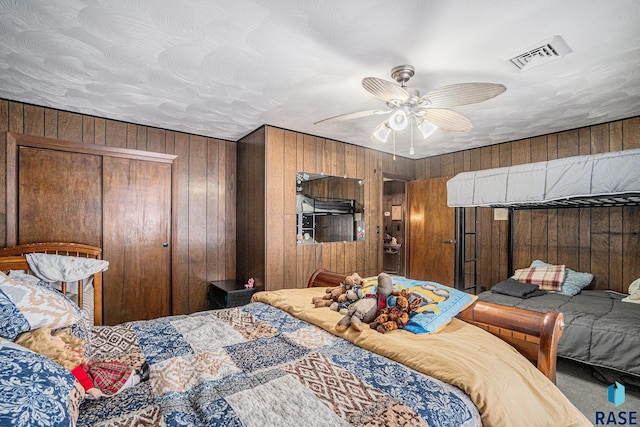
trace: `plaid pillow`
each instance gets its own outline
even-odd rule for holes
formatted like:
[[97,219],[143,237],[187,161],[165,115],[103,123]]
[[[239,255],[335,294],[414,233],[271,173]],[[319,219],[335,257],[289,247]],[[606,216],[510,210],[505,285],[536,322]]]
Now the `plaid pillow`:
[[565,275],[565,265],[551,265],[553,266],[541,267],[530,267],[516,270],[512,278],[520,282],[532,284],[539,286],[541,290],[554,291],[560,291]]

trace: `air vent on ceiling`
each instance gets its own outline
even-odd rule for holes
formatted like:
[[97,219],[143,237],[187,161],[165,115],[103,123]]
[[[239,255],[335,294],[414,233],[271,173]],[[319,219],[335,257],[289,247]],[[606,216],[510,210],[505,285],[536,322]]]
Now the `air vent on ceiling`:
[[507,60],[517,67],[521,72],[529,69],[558,59],[572,52],[561,36],[555,36],[548,40],[542,41],[531,47],[525,49],[523,53],[512,55]]

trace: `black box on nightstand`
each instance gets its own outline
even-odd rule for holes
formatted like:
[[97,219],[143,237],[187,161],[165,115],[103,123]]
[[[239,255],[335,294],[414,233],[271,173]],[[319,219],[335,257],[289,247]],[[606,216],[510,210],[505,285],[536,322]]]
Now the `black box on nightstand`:
[[214,281],[209,283],[208,297],[212,309],[227,308],[239,306],[247,304],[250,302],[252,295],[258,290],[255,288],[245,288],[244,283],[234,280],[225,280],[223,281]]

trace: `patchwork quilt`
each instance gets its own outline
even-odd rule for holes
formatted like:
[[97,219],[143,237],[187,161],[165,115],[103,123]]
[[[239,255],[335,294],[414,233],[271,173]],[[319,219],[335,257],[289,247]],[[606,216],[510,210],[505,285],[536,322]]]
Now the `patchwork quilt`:
[[93,328],[93,358],[127,358],[133,362],[145,359],[151,366],[151,379],[113,397],[84,401],[80,408],[78,426],[164,425],[177,426],[222,425],[227,426],[300,426],[385,425],[473,426],[481,424],[479,412],[467,396],[457,388],[362,348],[267,304],[256,302],[242,307]]

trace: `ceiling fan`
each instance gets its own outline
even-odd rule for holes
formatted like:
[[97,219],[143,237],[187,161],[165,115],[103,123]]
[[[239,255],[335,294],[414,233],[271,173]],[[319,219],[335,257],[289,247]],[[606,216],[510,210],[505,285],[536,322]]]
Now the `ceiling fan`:
[[[414,122],[425,139],[438,129],[455,132],[466,132],[472,129],[472,124],[468,118],[448,108],[482,102],[497,96],[505,91],[506,87],[501,84],[476,82],[453,84],[430,91],[421,97],[419,90],[407,87],[406,84],[415,73],[414,67],[410,65],[395,66],[391,71],[391,76],[398,84],[375,77],[367,77],[362,80],[362,87],[373,95],[385,101],[387,108],[354,112],[335,116],[318,121],[313,124],[337,120],[349,120],[379,114],[390,114],[386,119],[376,126],[370,137],[373,142],[386,142],[393,131],[401,131]],[[414,154],[412,133],[410,154]]]

